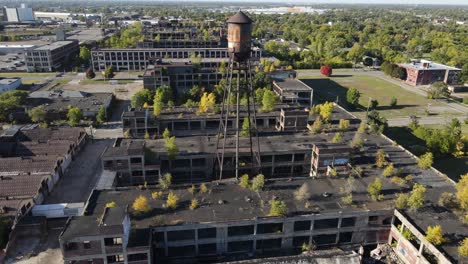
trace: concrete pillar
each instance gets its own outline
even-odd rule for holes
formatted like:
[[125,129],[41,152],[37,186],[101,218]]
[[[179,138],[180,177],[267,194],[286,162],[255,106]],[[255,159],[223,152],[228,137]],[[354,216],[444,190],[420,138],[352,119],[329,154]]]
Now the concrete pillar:
[[217,240],[216,238],[217,244],[217,254],[220,255],[225,254],[227,251],[227,243],[228,231],[228,227],[226,226],[222,226],[224,227],[217,227]]
[[292,249],[293,245],[294,225],[294,221],[292,220],[288,220],[288,218],[285,218],[285,220],[283,224],[283,234],[281,247],[283,251],[288,251]]

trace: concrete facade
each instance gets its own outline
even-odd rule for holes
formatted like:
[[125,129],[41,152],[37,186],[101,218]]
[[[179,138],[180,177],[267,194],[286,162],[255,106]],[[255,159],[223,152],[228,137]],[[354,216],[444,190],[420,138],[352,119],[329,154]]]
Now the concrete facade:
[[56,71],[60,69],[65,66],[67,61],[79,52],[79,46],[77,41],[59,41],[29,50],[25,54],[25,59],[27,67],[27,72],[51,72]]

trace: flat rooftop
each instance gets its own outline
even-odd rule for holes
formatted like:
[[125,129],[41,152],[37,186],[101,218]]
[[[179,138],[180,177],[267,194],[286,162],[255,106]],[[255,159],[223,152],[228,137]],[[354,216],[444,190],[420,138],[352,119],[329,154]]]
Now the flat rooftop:
[[292,79],[288,78],[289,79],[277,79],[274,81],[274,85],[276,85],[280,88],[285,91],[296,91],[311,92],[313,89],[307,85],[300,81],[296,79]]
[[3,78],[5,79],[0,78],[0,85],[9,85],[13,83],[19,81],[17,80],[22,80],[19,78]]
[[424,67],[424,61],[419,61],[414,63],[401,63],[399,64],[401,67],[410,68],[418,70],[460,70],[458,68],[446,65],[428,61],[427,63],[429,63],[429,67]]
[[54,50],[58,48],[60,48],[70,44],[74,42],[72,41],[58,41],[51,43],[38,47],[32,50],[37,51]]
[[431,203],[415,212],[414,211],[406,210],[402,213],[406,218],[416,226],[422,234],[425,234],[428,226],[441,225],[444,235],[449,241],[437,247],[445,252],[448,256],[457,261],[459,260],[458,247],[461,241],[468,236],[468,226],[459,220],[459,216],[450,211],[431,202]]

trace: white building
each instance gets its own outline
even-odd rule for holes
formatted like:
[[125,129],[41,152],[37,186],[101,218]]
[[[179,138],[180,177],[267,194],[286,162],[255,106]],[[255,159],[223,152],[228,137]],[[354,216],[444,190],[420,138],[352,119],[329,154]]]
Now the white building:
[[4,14],[6,14],[7,21],[10,22],[26,22],[33,21],[35,20],[34,13],[32,9],[27,7],[26,4],[21,4],[21,7],[17,8],[4,8]]
[[5,79],[0,79],[0,94],[12,90],[14,90],[21,86],[22,83],[20,78],[3,78]]

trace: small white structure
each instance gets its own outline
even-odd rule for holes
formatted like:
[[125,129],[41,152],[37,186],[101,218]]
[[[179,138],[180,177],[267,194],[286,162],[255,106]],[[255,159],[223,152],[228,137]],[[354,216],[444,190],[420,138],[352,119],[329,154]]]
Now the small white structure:
[[22,82],[21,83],[21,78],[2,78],[4,79],[0,79],[0,94],[12,90],[14,90],[21,86]]
[[44,216],[48,218],[60,218],[74,216],[79,216],[83,215],[84,209],[84,203],[64,203],[60,204],[35,205],[32,210],[32,216]]

